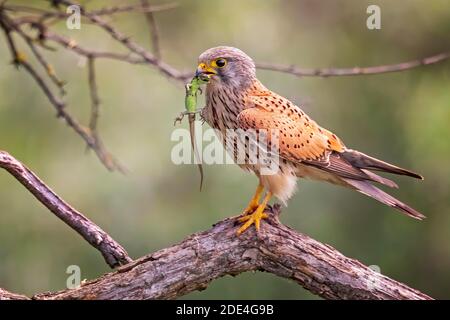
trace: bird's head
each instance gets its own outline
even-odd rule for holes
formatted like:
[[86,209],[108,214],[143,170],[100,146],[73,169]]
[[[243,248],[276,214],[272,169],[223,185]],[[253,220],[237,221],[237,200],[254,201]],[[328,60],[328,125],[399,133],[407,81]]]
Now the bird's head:
[[198,63],[198,67],[196,73],[197,76],[201,75],[209,77],[209,84],[216,86],[221,86],[244,87],[251,84],[255,77],[255,65],[252,59],[242,51],[233,47],[221,46],[208,49],[199,56]]

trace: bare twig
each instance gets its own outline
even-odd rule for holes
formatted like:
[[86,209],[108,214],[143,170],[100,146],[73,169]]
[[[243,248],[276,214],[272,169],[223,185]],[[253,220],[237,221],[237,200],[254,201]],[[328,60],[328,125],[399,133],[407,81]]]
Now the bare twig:
[[1,6],[0,4],[0,26],[4,33],[7,41],[8,46],[12,56],[12,62],[17,68],[20,64],[20,62],[23,58],[23,55],[20,55],[18,51],[12,36],[11,33],[11,27],[8,23],[4,18],[5,16],[3,12],[2,4]]
[[[159,43],[159,33],[153,12],[170,9],[176,6],[175,4],[149,5],[148,0],[143,0],[136,4],[107,7],[96,10],[88,11],[81,6],[81,13],[86,21],[102,29],[116,41],[121,43],[128,52],[122,53],[99,51],[81,46],[74,41],[50,30],[48,18],[62,19],[67,17],[67,13],[56,8],[60,4],[67,6],[78,3],[68,0],[46,0],[56,7],[53,11],[33,7],[4,4],[0,7],[0,24],[5,33],[14,63],[17,67],[21,65],[31,74],[58,112],[58,116],[63,117],[69,126],[73,128],[85,141],[89,147],[95,151],[98,157],[109,170],[116,170],[125,171],[122,167],[104,147],[97,131],[92,132],[92,127],[97,118],[95,111],[99,109],[94,106],[89,127],[85,127],[66,111],[66,106],[62,99],[54,95],[45,81],[25,58],[24,54],[16,48],[11,32],[17,32],[25,40],[40,64],[44,67],[47,77],[62,90],[63,83],[57,78],[51,65],[37,47],[37,43],[45,49],[53,49],[43,41],[51,41],[88,59],[98,59],[103,58],[116,60],[134,64],[151,65],[167,77],[183,84],[192,76],[192,72],[181,71],[168,64],[161,59],[161,51]],[[421,59],[393,65],[387,65],[363,68],[349,68],[305,69],[294,66],[290,66],[262,63],[257,64],[258,68],[288,73],[298,76],[340,76],[372,74],[401,71],[424,65],[433,64],[447,60],[450,56],[448,52]],[[153,47],[153,53],[148,51],[123,33],[103,18],[120,12],[136,12],[145,13],[150,29]],[[20,28],[23,23],[28,24],[39,31],[38,40],[30,36]],[[14,19],[6,16],[5,9],[19,16]],[[32,13],[27,16],[20,16],[20,13]]]
[[[27,61],[24,55],[19,52],[13,39],[11,33],[13,27],[14,29],[14,25],[6,16],[1,10],[0,13],[0,26],[3,30],[9,46],[13,60],[17,67],[22,66],[26,69],[35,80],[41,88],[52,104],[54,105],[58,112],[58,116],[64,116],[65,112],[64,110],[65,104],[59,98],[55,96],[51,90],[47,85],[44,80]],[[76,122],[72,119],[69,119],[70,122]]]
[[[13,61],[16,66],[23,66],[28,71],[38,84],[58,112],[58,116],[63,118],[69,126],[73,128],[85,141],[89,147],[95,151],[98,157],[109,170],[118,170],[124,172],[126,171],[111,154],[107,151],[102,142],[96,129],[96,125],[98,116],[98,95],[94,94],[97,98],[93,100],[92,115],[89,128],[84,127],[71,115],[67,112],[65,103],[58,97],[54,94],[46,82],[26,59],[24,55],[18,51],[11,34],[12,31],[18,32],[27,43],[39,62],[45,69],[48,77],[62,90],[62,83],[56,76],[52,67],[34,44],[35,40],[26,34],[14,20],[7,17],[4,11],[4,7],[0,7],[0,26],[4,31],[11,53],[13,57]],[[142,57],[135,57],[132,52],[127,54],[118,54],[110,52],[97,52],[79,47],[74,41],[52,33],[41,21],[32,21],[31,25],[39,30],[39,40],[42,45],[42,41],[51,39],[81,55],[86,56],[92,63],[94,58],[108,58],[115,59],[132,63],[147,63],[151,61],[167,74],[174,76],[180,81],[185,78],[185,74],[180,73],[175,69],[163,63],[159,64],[155,58],[149,53],[145,55],[146,59]],[[91,78],[93,68],[89,68]],[[141,54],[145,51],[143,48],[138,48],[142,50]],[[91,92],[96,92],[96,90],[91,90]]]
[[[156,23],[155,17],[151,11],[146,11],[145,16],[148,24],[151,37],[151,43],[153,47],[153,52],[157,60],[161,60],[161,51],[159,41],[159,32],[158,27]],[[148,0],[141,0],[142,8],[146,9],[150,8],[150,4]]]
[[95,68],[95,60],[92,56],[88,58],[88,75],[90,92],[91,100],[91,114],[89,127],[93,135],[97,137],[97,124],[99,116],[99,112],[100,100],[98,96]]
[[[158,5],[144,6],[141,4],[135,4],[118,6],[106,7],[102,8],[98,10],[89,11],[93,14],[99,16],[107,16],[116,14],[120,13],[135,12],[150,13],[163,11],[172,9],[177,7],[177,3],[167,3]],[[4,5],[4,9],[8,11],[19,13],[31,13],[38,14],[39,19],[44,19],[52,18],[65,19],[71,14],[61,11],[54,11],[28,6],[6,4],[8,5]]]
[[132,261],[125,250],[105,232],[81,213],[72,207],[61,198],[54,192],[31,171],[16,159],[4,151],[0,151],[0,167],[6,170],[12,175],[24,186],[45,206],[59,218],[79,234],[91,245],[101,252],[107,264],[111,267],[115,267]]
[[[11,35],[11,31],[14,30],[20,33],[26,40],[27,37],[14,22],[5,15],[3,11],[0,10],[0,28],[2,28],[7,39],[13,59],[14,63],[17,67],[22,66],[33,78],[55,108],[57,112],[57,116],[63,118],[69,127],[73,128],[83,139],[92,150],[94,150],[101,162],[110,170],[117,170],[125,172],[125,170],[106,149],[103,144],[98,135],[93,135],[89,129],[80,124],[76,118],[66,111],[66,105],[60,98],[55,95],[46,82],[35,69],[27,60],[24,55],[19,52]],[[44,59],[42,63],[47,63]]]
[[[88,78],[89,88],[91,100],[91,113],[89,125],[90,135],[94,142],[95,147],[94,150],[104,150],[103,142],[100,138],[97,128],[98,120],[99,116],[100,100],[98,94],[97,84],[95,70],[95,57],[91,56],[88,56]],[[123,173],[127,172],[126,168],[121,165],[111,154],[101,153],[97,153],[98,156],[108,169],[116,169]],[[88,143],[88,149],[90,146]]]
[[97,279],[84,283],[77,289],[35,295],[33,299],[43,300],[52,299],[175,299],[196,290],[204,290],[212,280],[228,275],[235,276],[248,271],[259,271],[268,272],[293,281],[315,294],[326,299],[429,300],[429,296],[374,271],[355,260],[346,257],[330,246],[321,243],[305,235],[298,233],[280,223],[273,215],[269,220],[265,220],[259,235],[252,229],[240,236],[236,236],[236,218],[230,218],[215,224],[213,228],[192,235],[180,243],[141,258]]
[[102,58],[116,60],[125,62],[133,64],[143,64],[147,63],[143,58],[133,56],[131,53],[126,54],[104,51],[98,51],[83,47],[76,43],[75,41],[61,35],[54,33],[48,29],[43,36],[44,39],[52,41],[77,54],[85,57]]
[[47,75],[52,81],[59,89],[62,95],[66,94],[64,88],[65,82],[60,80],[57,76],[53,67],[50,63],[48,63],[46,59],[42,54],[35,44],[35,39],[33,39],[25,33],[18,27],[14,26],[15,28],[14,30],[24,39],[28,46],[31,50],[38,61],[44,69],[46,71]]
[[146,5],[142,4],[127,5],[111,7],[104,8],[97,10],[90,11],[91,14],[99,16],[104,15],[110,15],[118,13],[129,12],[135,12],[150,13],[163,11],[172,9],[178,6],[176,3],[171,3],[156,5]]
[[258,63],[257,68],[262,69],[287,73],[300,77],[313,76],[327,77],[338,76],[346,76],[365,75],[386,73],[403,71],[415,68],[420,66],[424,66],[438,63],[450,59],[450,52],[445,52],[421,59],[414,60],[397,64],[387,65],[382,65],[370,67],[337,68],[330,68],[314,69],[300,68],[293,65],[290,66],[284,65],[265,63]]
[[[158,60],[156,57],[123,33],[100,17],[96,15],[90,13],[85,10],[84,7],[80,7],[81,14],[87,18],[93,23],[105,31],[114,39],[120,43],[126,48],[130,51],[142,57],[147,63],[152,65],[156,67],[161,73],[170,78],[178,81],[185,82],[187,78],[185,73],[179,71],[168,64]],[[59,0],[58,2],[68,6],[76,4],[72,1],[66,0]]]

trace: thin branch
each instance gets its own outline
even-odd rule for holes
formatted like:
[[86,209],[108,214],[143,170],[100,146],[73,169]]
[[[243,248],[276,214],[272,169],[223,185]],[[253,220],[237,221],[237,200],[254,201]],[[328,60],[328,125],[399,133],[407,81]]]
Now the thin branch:
[[450,52],[445,52],[430,56],[422,59],[418,59],[397,64],[373,66],[371,67],[336,68],[309,69],[305,68],[300,68],[293,65],[284,65],[265,63],[257,63],[257,68],[267,70],[281,72],[290,74],[301,77],[311,76],[313,77],[317,76],[322,77],[345,76],[365,75],[387,73],[403,71],[426,65],[436,64],[448,60],[450,57]]
[[[174,299],[194,291],[206,289],[211,281],[227,275],[236,276],[242,273],[259,271],[268,272],[293,281],[315,294],[325,299],[430,300],[429,296],[374,271],[356,260],[346,257],[330,246],[319,242],[305,235],[298,233],[277,221],[276,214],[272,217],[264,222],[259,235],[252,229],[240,236],[236,236],[236,218],[230,218],[217,223],[209,230],[193,234],[180,243],[143,257],[97,279],[83,283],[79,288],[51,293],[36,294],[33,298],[38,300],[63,299]],[[279,207],[274,212],[279,213]]]
[[0,26],[3,31],[6,38],[9,50],[11,52],[12,58],[12,62],[17,68],[20,64],[20,61],[24,58],[19,53],[16,46],[12,36],[11,33],[11,27],[4,18],[3,7],[2,9],[3,4],[1,4],[0,7]]
[[[34,68],[17,49],[11,35],[11,31],[15,31],[21,35],[30,47],[41,65],[45,67],[47,74],[52,81],[58,85],[62,84],[56,77],[51,66],[37,49],[34,44],[35,40],[22,31],[21,26],[16,24],[14,20],[8,18],[1,7],[1,26],[4,31],[16,66],[23,66],[28,71],[38,84],[58,112],[58,116],[64,118],[67,124],[75,130],[85,141],[90,148],[94,150],[101,161],[109,170],[118,170],[122,172],[127,172],[121,165],[105,148],[96,130],[92,130],[94,125],[96,128],[98,104],[93,101],[93,116],[90,122],[90,128],[84,127],[72,116],[65,110],[66,106],[64,102],[54,94],[45,81]],[[43,23],[34,21],[31,25],[38,29],[40,42],[47,40],[51,37],[68,48],[90,59],[99,58],[107,58],[116,59],[133,63],[147,63],[150,61],[166,74],[172,76],[181,81],[186,78],[186,74],[181,73],[177,70],[164,63],[159,63],[151,54],[146,52],[142,47],[136,46],[146,58],[140,57],[134,57],[132,52],[127,54],[119,54],[108,52],[96,52],[79,47],[73,41],[51,33]],[[105,27],[110,26],[106,23]]]
[[[72,1],[66,0],[47,0],[55,7],[54,11],[24,6],[12,6],[3,4],[0,8],[0,23],[5,32],[6,37],[13,59],[13,63],[18,67],[22,65],[33,77],[56,109],[59,116],[64,118],[67,124],[75,130],[96,153],[98,157],[109,170],[115,170],[126,171],[105,148],[97,132],[91,132],[91,128],[85,127],[66,111],[65,103],[59,98],[55,96],[44,80],[16,47],[11,32],[15,31],[25,40],[39,62],[45,69],[48,77],[62,90],[62,83],[56,76],[52,67],[37,47],[37,43],[45,49],[53,49],[44,43],[44,41],[51,41],[88,59],[107,58],[134,64],[148,64],[153,66],[169,79],[173,79],[180,83],[186,82],[193,74],[189,72],[181,71],[161,60],[160,54],[159,35],[153,14],[153,12],[174,8],[175,4],[149,5],[147,0],[141,0],[141,4],[126,5],[102,8],[98,10],[87,11],[81,6],[81,12],[85,20],[102,29],[115,40],[121,43],[128,52],[124,53],[119,53],[95,50],[81,46],[74,41],[49,30],[48,17],[66,18],[68,14],[56,8],[60,4],[67,6],[77,4]],[[427,65],[440,62],[449,59],[450,53],[442,53],[428,58],[398,64],[363,68],[354,68],[304,69],[293,66],[287,66],[263,63],[257,65],[260,69],[264,69],[288,73],[299,76],[337,76],[371,74],[407,70],[422,65]],[[152,42],[154,46],[154,54],[146,50],[101,17],[108,16],[116,13],[133,11],[146,13],[147,18],[152,36]],[[38,30],[38,39],[34,39],[21,29],[22,23],[26,23]],[[30,16],[20,16],[14,19],[6,17],[5,9],[17,15],[26,11],[35,14]],[[91,118],[90,127],[94,121]]]
[[[90,134],[93,140],[96,147],[94,150],[104,150],[103,142],[100,138],[97,128],[98,120],[99,116],[100,100],[98,94],[97,84],[95,70],[95,57],[91,56],[88,56],[88,78],[89,88],[91,100],[91,113],[89,125]],[[111,168],[116,169],[123,173],[127,172],[126,168],[119,163],[111,154],[101,153],[103,154],[97,154],[100,159],[105,165],[107,168]],[[88,148],[90,147],[88,144]]]
[[[156,67],[161,73],[170,78],[184,83],[186,80],[186,73],[183,73],[166,63],[158,60],[156,57],[123,33],[100,17],[96,15],[90,13],[85,10],[84,7],[80,6],[81,14],[87,18],[93,23],[104,30],[114,39],[120,43],[129,50],[134,53],[141,57],[148,63]],[[67,0],[58,0],[58,3],[61,3],[67,6],[76,5],[74,2]]]
[[13,176],[26,188],[45,206],[60,219],[85,239],[88,243],[101,252],[107,264],[111,267],[115,267],[132,261],[125,250],[104,231],[78,211],[72,207],[61,198],[30,170],[19,161],[5,151],[0,151],[0,167],[6,170]]
[[[81,56],[88,57],[92,57],[100,59],[110,59],[124,62],[132,64],[149,64],[149,60],[142,57],[133,52],[125,53],[120,53],[104,51],[99,51],[84,47],[80,45],[73,40],[48,30],[46,30],[43,36],[44,39],[52,41],[65,48]],[[168,74],[174,75],[173,79],[183,83],[193,76],[193,72],[187,71],[180,71],[174,68],[162,61],[158,61],[158,68],[162,68],[168,71]]]
[[19,52],[11,34],[11,30],[14,28],[14,24],[6,17],[2,11],[0,11],[0,26],[4,32],[6,38],[9,45],[10,51],[13,58],[13,62],[18,66],[22,66],[28,71],[38,84],[41,88],[52,104],[54,105],[58,112],[58,116],[63,116],[65,112],[64,110],[65,104],[59,98],[55,96],[51,90],[47,85],[44,80],[27,61],[24,55]]
[[42,54],[35,44],[36,40],[32,38],[25,33],[19,28],[15,28],[15,30],[25,41],[38,61],[44,69],[46,71],[47,75],[52,81],[54,85],[58,87],[62,95],[66,94],[64,88],[65,82],[60,80],[57,76],[53,67],[46,59]]
[[[161,52],[159,38],[159,32],[155,17],[151,11],[146,11],[145,15],[149,28],[151,39],[151,43],[153,47],[153,52],[157,60],[161,60]],[[150,4],[148,0],[141,0],[142,8],[146,9],[150,8]]]
[[[91,13],[100,16],[108,16],[120,13],[137,12],[147,13],[158,12],[172,9],[177,7],[177,3],[167,3],[158,5],[144,6],[141,4],[124,5],[120,6],[106,7],[96,10],[92,10]],[[39,19],[43,18],[46,19],[51,18],[66,19],[70,14],[60,11],[52,11],[34,7],[28,6],[16,5],[12,5],[8,4],[4,5],[4,9],[8,11],[19,13],[23,13],[24,12],[38,14]]]
[[119,6],[102,8],[102,9],[90,11],[91,14],[99,16],[106,15],[110,15],[118,13],[129,12],[135,12],[150,13],[164,11],[176,8],[178,5],[175,3],[166,3],[168,4],[151,5],[147,5],[139,4]]
[[55,95],[46,82],[35,69],[27,60],[24,55],[19,52],[11,35],[12,30],[19,32],[20,28],[0,10],[0,28],[3,30],[10,48],[11,53],[13,57],[13,61],[16,66],[22,66],[32,77],[47,97],[50,102],[55,108],[57,112],[57,116],[62,118],[66,121],[67,125],[80,135],[90,148],[94,150],[100,160],[105,166],[108,169],[112,171],[116,169],[125,173],[125,170],[111,154],[107,151],[98,135],[94,136],[89,129],[80,124],[76,118],[66,111],[66,105],[60,98]]
[[97,129],[97,124],[99,116],[99,112],[100,100],[98,96],[98,92],[97,85],[95,69],[95,58],[89,56],[88,61],[88,75],[89,85],[91,100],[91,114],[89,126],[91,132],[94,136],[98,136]]
[[78,55],[83,56],[87,58],[89,57],[98,58],[103,58],[121,61],[126,62],[132,64],[143,64],[147,63],[145,60],[139,57],[135,57],[130,53],[126,54],[104,51],[98,51],[81,46],[73,40],[58,34],[54,33],[50,30],[46,30],[43,36],[44,39],[52,41],[65,48],[72,51]]

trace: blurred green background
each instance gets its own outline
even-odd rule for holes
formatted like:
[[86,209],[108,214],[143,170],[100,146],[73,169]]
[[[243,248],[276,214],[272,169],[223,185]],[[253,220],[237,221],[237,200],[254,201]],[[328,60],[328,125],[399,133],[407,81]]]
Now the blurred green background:
[[[209,228],[216,221],[241,212],[253,193],[257,182],[254,176],[244,173],[236,166],[207,166],[204,190],[198,193],[198,174],[195,166],[175,166],[170,159],[173,119],[183,108],[184,90],[181,85],[164,77],[150,66],[134,65],[108,60],[99,61],[97,67],[101,100],[100,130],[106,145],[129,169],[128,175],[108,172],[74,132],[55,116],[54,110],[36,84],[24,70],[16,72],[2,34],[0,45],[0,149],[8,151],[26,164],[67,201],[101,226],[126,248],[134,258],[178,242],[191,233]],[[259,70],[258,76],[266,86],[300,104],[311,117],[340,136],[350,147],[419,172],[426,177],[423,182],[401,177],[397,179],[401,188],[391,192],[429,217],[418,222],[355,192],[322,183],[300,181],[298,192],[281,215],[284,223],[369,265],[378,265],[382,273],[438,298],[450,298],[450,62],[397,73],[354,77],[320,78],[298,78],[284,74]],[[297,65],[303,67],[349,67],[397,63],[450,50],[450,12],[447,0],[417,1],[326,1],[193,0],[179,2],[178,8],[156,14],[164,60],[180,69],[194,70],[198,55],[211,46],[229,45],[241,48],[257,61]],[[0,171],[0,288],[28,294],[65,288],[67,265],[81,266],[82,278],[91,279],[109,271],[100,254],[50,213],[5,171]],[[265,273],[251,273],[216,280],[205,291],[191,294],[186,298],[315,299],[313,295],[291,282]],[[73,53],[60,49],[49,55],[59,76],[68,82],[66,99],[71,112],[87,124],[90,107],[86,68]],[[79,30],[67,30],[62,22],[53,28],[85,45],[101,50],[122,49],[105,34],[86,24]],[[140,44],[150,48],[147,25],[142,14],[120,14],[110,20]],[[382,29],[371,31],[366,28],[366,8],[370,3],[381,6]],[[82,1],[90,9],[126,3],[122,1]],[[8,3],[41,5],[41,1],[14,1]]]

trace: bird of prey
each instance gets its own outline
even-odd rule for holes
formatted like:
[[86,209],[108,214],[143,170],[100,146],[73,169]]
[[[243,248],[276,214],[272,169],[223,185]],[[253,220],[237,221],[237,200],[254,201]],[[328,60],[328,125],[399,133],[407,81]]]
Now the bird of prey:
[[[307,178],[324,181],[356,190],[400,211],[409,216],[419,220],[425,217],[419,212],[376,187],[374,182],[391,187],[398,187],[395,182],[378,175],[371,171],[380,171],[423,179],[419,174],[382,161],[358,151],[347,148],[339,137],[328,130],[321,127],[292,102],[280,95],[269,90],[257,79],[255,65],[252,59],[242,51],[233,47],[221,46],[208,49],[200,55],[196,75],[210,77],[206,89],[206,105],[201,112],[204,120],[222,136],[222,142],[227,150],[236,156],[236,149],[238,145],[248,151],[250,139],[236,139],[240,142],[228,144],[225,137],[230,130],[278,130],[278,171],[274,174],[263,174],[259,163],[237,163],[242,168],[255,173],[259,180],[259,184],[254,195],[239,220],[242,224],[237,232],[238,236],[253,224],[259,232],[261,219],[267,218],[266,206],[273,195],[284,203],[292,196],[295,190],[297,178]],[[272,135],[267,134],[264,142],[259,136],[255,143],[270,145],[275,143],[271,139]],[[262,196],[266,189],[266,195]]]

